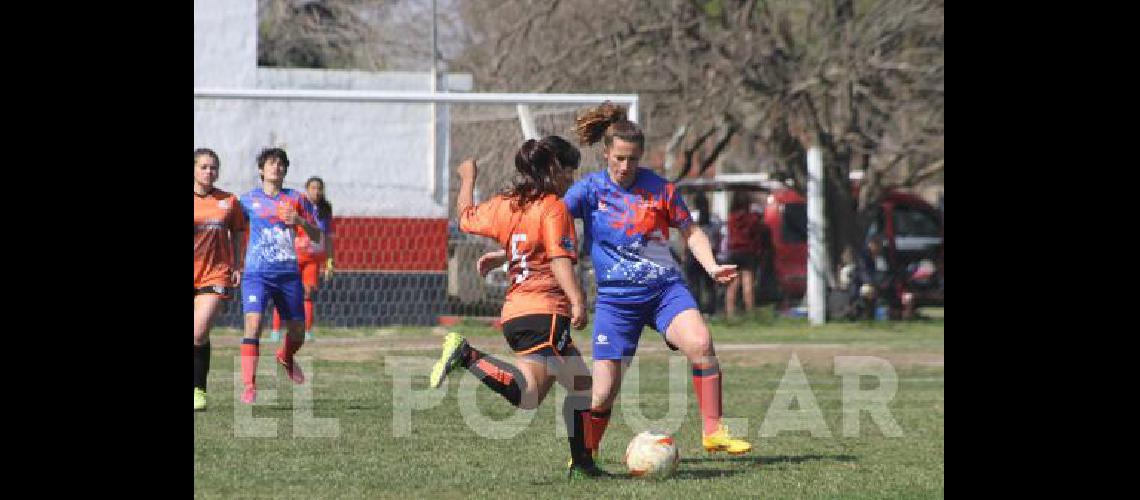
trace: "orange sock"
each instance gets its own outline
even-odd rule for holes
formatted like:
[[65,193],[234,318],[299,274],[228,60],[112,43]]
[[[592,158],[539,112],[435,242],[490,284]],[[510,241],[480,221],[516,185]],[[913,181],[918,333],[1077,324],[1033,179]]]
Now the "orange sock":
[[698,405],[703,418],[703,427],[705,436],[714,433],[719,426],[721,418],[721,377],[718,363],[714,362],[705,364],[692,364],[693,385],[698,401]]
[[277,332],[281,332],[281,322],[280,317],[275,307],[273,313],[272,327],[272,331]]
[[311,332],[314,318],[313,317],[313,301],[310,299],[306,299],[304,302],[305,324],[305,332]]
[[503,397],[509,402],[516,407],[520,405],[522,396],[526,389],[525,379],[515,366],[493,357],[484,354],[467,366],[468,370],[483,382],[489,388]]
[[241,365],[243,382],[246,387],[250,387],[255,386],[256,372],[259,354],[259,339],[242,338],[240,347]]

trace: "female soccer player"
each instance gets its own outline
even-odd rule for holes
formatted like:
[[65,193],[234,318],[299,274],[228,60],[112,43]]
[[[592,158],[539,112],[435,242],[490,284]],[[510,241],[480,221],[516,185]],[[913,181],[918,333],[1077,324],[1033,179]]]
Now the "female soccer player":
[[596,451],[609,421],[609,413],[621,384],[622,371],[636,351],[642,328],[645,324],[664,334],[666,343],[684,353],[693,369],[693,387],[703,419],[703,444],[706,450],[740,454],[753,449],[749,442],[732,437],[721,423],[721,372],[709,331],[668,247],[670,227],[679,230],[689,249],[713,279],[722,284],[736,278],[736,266],[718,264],[704,232],[692,222],[689,212],[673,184],[638,165],[645,147],[645,136],[637,125],[626,119],[625,108],[607,102],[579,117],[576,124],[579,142],[588,146],[602,140],[606,169],[586,176],[571,187],[563,199],[571,215],[582,220],[591,242],[590,252],[598,287],[597,305],[594,312],[594,387],[587,447]]
[[[304,231],[297,232],[295,244],[304,293],[305,333],[305,341],[313,340],[312,327],[314,319],[313,296],[319,284],[319,269],[321,261],[327,258],[325,262],[324,277],[326,281],[331,279],[334,267],[333,252],[333,243],[334,229],[332,223],[332,206],[325,196],[323,179],[315,176],[306,180],[304,196],[316,207],[316,218],[318,225],[325,229],[322,241],[315,241],[309,238]],[[274,309],[271,342],[280,341],[280,316]]]
[[446,375],[457,366],[464,367],[514,406],[525,409],[537,409],[556,379],[568,390],[562,417],[567,429],[571,456],[569,477],[590,477],[607,475],[595,465],[585,443],[584,425],[589,407],[590,376],[571,337],[569,328],[583,329],[587,321],[584,296],[573,274],[576,241],[573,223],[559,197],[572,182],[572,172],[579,164],[578,150],[561,138],[552,136],[539,141],[528,139],[516,153],[515,164],[518,173],[513,186],[486,202],[472,207],[477,167],[473,160],[466,160],[457,168],[461,183],[457,199],[456,211],[461,231],[494,239],[511,254],[509,273],[510,284],[501,314],[504,338],[517,356],[516,366],[495,358],[471,346],[457,333],[449,333],[444,342],[443,351],[430,376],[431,387],[439,387]]
[[[737,277],[735,266],[717,264],[707,236],[692,221],[687,208],[673,184],[638,165],[644,149],[644,135],[637,125],[627,120],[625,109],[607,102],[577,118],[576,129],[581,144],[590,145],[602,140],[607,169],[584,176],[567,191],[563,199],[572,217],[583,219],[597,282],[593,348],[593,376],[592,405],[586,425],[587,446],[595,455],[608,423],[611,409],[620,387],[623,371],[634,354],[643,328],[647,324],[663,335],[667,345],[684,353],[692,367],[693,383],[703,421],[703,445],[706,450],[740,454],[752,450],[748,442],[732,437],[721,423],[721,375],[711,336],[668,248],[669,228],[677,228],[693,254],[708,274],[721,285]],[[503,258],[487,254],[481,259],[480,270],[491,268]]]
[[211,149],[202,148],[194,150],[194,260],[195,264],[194,289],[194,411],[206,410],[207,401],[206,394],[211,348],[209,333],[213,319],[223,299],[228,298],[230,289],[240,284],[242,260],[241,236],[246,224],[244,216],[234,195],[214,187],[219,172],[220,162],[218,155]]
[[308,199],[295,190],[281,188],[289,165],[287,153],[279,148],[270,148],[262,151],[256,158],[263,186],[252,190],[241,197],[241,205],[250,227],[242,289],[242,297],[245,327],[241,348],[242,372],[244,388],[241,397],[243,403],[252,404],[256,397],[256,370],[259,354],[259,341],[261,333],[261,316],[267,300],[271,298],[278,312],[286,323],[287,335],[275,358],[295,384],[304,384],[304,375],[294,361],[294,355],[304,343],[304,313],[302,305],[303,288],[298,266],[294,240],[297,226],[315,241],[321,241],[323,229],[315,219],[315,209]]

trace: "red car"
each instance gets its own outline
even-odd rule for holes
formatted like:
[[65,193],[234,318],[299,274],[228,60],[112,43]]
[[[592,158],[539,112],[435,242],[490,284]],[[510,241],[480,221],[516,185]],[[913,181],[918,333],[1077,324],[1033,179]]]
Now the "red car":
[[[944,242],[942,213],[917,195],[892,190],[873,210],[873,220],[865,237],[884,236],[888,258],[892,269],[901,269],[905,275],[900,286],[915,295],[916,305],[941,305],[943,301]],[[676,184],[682,193],[748,190],[768,193],[763,218],[772,236],[771,273],[761,272],[761,282],[766,281],[771,274],[775,275],[777,289],[783,300],[802,298],[806,291],[808,247],[806,197],[778,182],[763,179],[753,174],[739,174],[718,179],[684,179]],[[758,283],[759,289],[764,290],[767,283]]]

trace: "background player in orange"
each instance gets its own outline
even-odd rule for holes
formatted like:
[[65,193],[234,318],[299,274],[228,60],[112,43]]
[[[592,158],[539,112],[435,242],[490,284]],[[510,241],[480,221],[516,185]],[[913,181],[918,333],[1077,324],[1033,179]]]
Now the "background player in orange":
[[[304,231],[298,231],[295,240],[295,244],[304,293],[305,337],[306,341],[313,340],[312,326],[314,321],[313,297],[319,285],[319,269],[321,261],[325,261],[324,278],[327,282],[334,273],[333,242],[334,231],[332,217],[332,206],[325,196],[323,179],[315,176],[306,180],[304,195],[316,208],[316,217],[318,224],[324,231],[322,241],[312,241]],[[280,316],[274,308],[271,342],[280,341]]]
[[242,262],[242,235],[246,225],[244,216],[234,195],[214,187],[220,169],[220,160],[214,151],[203,148],[194,150],[194,261],[195,265],[194,332],[194,410],[198,411],[206,408],[207,377],[211,353],[209,332],[222,300],[229,297],[231,288],[240,285]]
[[569,328],[583,329],[587,321],[584,296],[573,272],[576,243],[574,225],[560,197],[572,182],[572,172],[580,162],[578,150],[561,138],[552,136],[539,141],[527,140],[517,152],[514,163],[518,172],[514,185],[495,197],[477,206],[472,206],[477,167],[473,160],[466,160],[458,168],[461,185],[457,198],[456,211],[462,231],[495,239],[511,255],[509,271],[510,284],[501,314],[503,335],[517,357],[517,365],[512,365],[474,348],[458,333],[450,332],[444,342],[443,351],[430,376],[430,385],[437,388],[452,369],[461,365],[517,408],[534,409],[540,404],[556,380],[568,390],[562,417],[567,429],[571,459],[568,470],[571,477],[600,476],[607,474],[597,468],[585,444],[584,423],[589,410],[591,381],[588,370],[571,338]]

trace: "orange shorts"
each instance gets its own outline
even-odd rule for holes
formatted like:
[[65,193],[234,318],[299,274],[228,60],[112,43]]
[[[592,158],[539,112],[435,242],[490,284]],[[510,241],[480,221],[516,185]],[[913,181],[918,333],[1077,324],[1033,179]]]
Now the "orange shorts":
[[319,261],[306,259],[303,260],[299,259],[298,262],[302,283],[303,285],[315,288],[319,285],[319,271],[320,266]]

